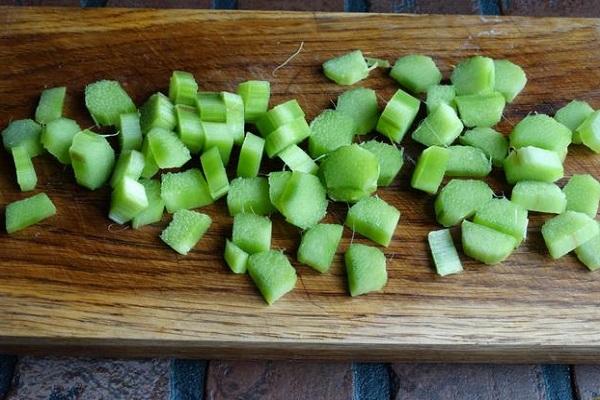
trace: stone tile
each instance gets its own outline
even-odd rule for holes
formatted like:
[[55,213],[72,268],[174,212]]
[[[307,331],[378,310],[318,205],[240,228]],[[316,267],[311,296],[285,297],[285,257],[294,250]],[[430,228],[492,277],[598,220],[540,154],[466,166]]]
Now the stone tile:
[[573,383],[578,400],[596,400],[600,398],[600,365],[577,365],[572,367],[573,369]]
[[561,0],[557,1],[521,0],[500,0],[500,5],[501,13],[505,15],[540,16],[573,17],[600,17],[600,2],[597,0]]
[[475,0],[436,1],[422,0],[372,0],[369,11],[372,12],[394,12],[407,13],[430,14],[480,14],[479,1]]
[[170,8],[193,9],[205,9],[212,8],[212,0],[135,0],[108,0],[106,6],[111,7],[149,8]]
[[276,10],[299,11],[344,11],[344,0],[307,0],[303,1],[293,0],[238,0],[238,9],[255,10]]

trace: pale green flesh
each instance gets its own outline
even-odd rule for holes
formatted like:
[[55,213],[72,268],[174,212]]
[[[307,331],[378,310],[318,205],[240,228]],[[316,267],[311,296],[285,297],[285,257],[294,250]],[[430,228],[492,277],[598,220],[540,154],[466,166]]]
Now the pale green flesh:
[[246,122],[255,122],[257,118],[267,111],[270,97],[270,82],[264,81],[250,80],[239,84],[237,90],[238,95],[242,96],[244,107],[244,116]]
[[463,268],[452,238],[449,229],[441,229],[443,230],[431,231],[428,235],[428,243],[437,273],[441,276],[445,276],[462,272]]
[[256,126],[261,136],[264,138],[274,131],[278,128],[300,118],[304,118],[305,114],[296,99],[293,99],[280,104],[260,116],[256,121]]
[[566,209],[583,213],[593,218],[597,215],[600,198],[600,183],[592,176],[588,174],[583,175],[573,175],[563,189],[567,202]]
[[546,221],[542,227],[542,234],[547,247],[552,258],[556,259],[561,257],[593,238],[599,231],[597,222],[585,214],[573,211],[566,211],[566,212]]
[[279,172],[271,172],[268,177],[269,189],[269,197],[272,204],[277,208],[279,208],[280,202],[280,198],[285,188],[287,183],[292,175],[292,172],[286,171],[281,171]]
[[119,118],[119,122],[118,126],[119,130],[119,140],[121,151],[130,150],[140,150],[142,147],[143,139],[140,122],[140,115],[136,112],[121,114]]
[[135,180],[126,175],[115,184],[112,194],[111,201],[111,207],[109,213],[109,218],[119,224],[123,224],[131,220],[142,212],[149,205],[144,186]]
[[315,174],[318,170],[318,166],[316,163],[306,152],[296,145],[292,145],[287,148],[278,154],[278,157],[293,171],[303,172],[311,174]]
[[238,274],[242,274],[246,273],[247,269],[247,265],[249,254],[244,251],[236,245],[230,240],[226,239],[225,249],[224,253],[224,257],[225,261],[230,268],[232,272]]
[[176,128],[176,117],[174,107],[169,98],[159,92],[152,95],[144,104],[140,109],[140,126],[143,133],[146,134],[154,128],[161,128],[170,131]]
[[350,229],[366,237],[383,246],[389,246],[400,218],[400,213],[397,209],[378,197],[370,197],[361,200],[352,206],[348,212],[345,223]]
[[172,220],[165,230],[161,233],[160,237],[167,245],[180,254],[187,255],[196,245],[204,235],[212,223],[211,219],[208,215],[188,210],[183,209],[174,213]]
[[494,62],[491,58],[479,56],[475,56],[463,60],[454,69],[451,76],[451,80],[456,90],[457,96],[485,93],[489,93],[493,91],[495,86],[495,69]]
[[592,107],[585,101],[574,100],[569,103],[557,111],[554,117],[554,119],[571,130],[573,134],[572,138],[572,142],[576,144],[581,144],[581,139],[577,130],[577,129],[594,111]]
[[234,216],[233,222],[232,241],[245,252],[249,254],[257,253],[269,250],[271,244],[272,224],[270,219],[266,217],[248,213],[241,213]]
[[192,158],[189,150],[173,132],[160,128],[153,128],[147,135],[148,143],[155,162],[158,167],[162,169],[177,168],[181,167]]
[[271,250],[251,255],[248,260],[248,273],[262,295],[266,302],[270,305],[279,299],[284,295],[294,289],[297,279],[296,272],[285,255],[281,251]]
[[183,71],[173,71],[170,79],[169,90],[169,99],[175,104],[179,104],[196,107],[196,98],[198,90],[198,85],[194,77],[191,73]]
[[177,121],[177,132],[180,139],[190,152],[194,154],[200,152],[202,149],[204,144],[205,138],[203,126],[197,111],[196,108],[184,105],[178,105],[175,106],[175,113]]
[[355,51],[327,60],[323,65],[323,73],[331,80],[340,85],[351,85],[367,77],[369,72],[369,69],[361,51],[356,49]]
[[457,96],[455,100],[461,120],[466,127],[490,127],[495,125],[500,122],[505,105],[505,99],[503,95],[497,92],[486,94],[478,94]]
[[533,181],[520,181],[512,189],[511,201],[531,211],[547,213],[561,214],[565,211],[567,202],[565,194],[556,184],[552,183]]
[[102,80],[86,86],[85,91],[85,104],[96,124],[103,126],[110,125],[115,126],[119,123],[119,116],[122,114],[136,111],[136,107],[132,100],[122,87],[119,82],[115,81]]
[[391,185],[393,181],[400,171],[403,165],[403,160],[404,148],[397,148],[396,146],[374,140],[370,140],[360,144],[360,146],[366,149],[375,155],[379,162],[379,169],[380,171],[377,183],[378,186],[387,186]]
[[577,257],[590,271],[594,271],[600,268],[600,233],[599,233],[576,248],[575,251]]
[[159,168],[155,161],[150,147],[147,136],[143,142],[141,151],[144,156],[144,168],[141,176],[144,178],[150,178],[154,176],[159,170]]
[[31,197],[11,203],[6,206],[5,217],[5,223],[6,231],[10,234],[35,224],[47,218],[56,214],[56,208],[48,196],[44,193],[40,193]]
[[226,108],[226,122],[229,127],[230,133],[233,138],[233,142],[237,145],[241,145],[244,139],[244,130],[245,126],[244,111],[244,103],[242,97],[237,94],[226,92],[222,92]]
[[314,119],[310,124],[311,134],[308,139],[309,143],[308,151],[312,158],[317,158],[333,151],[342,146],[351,144],[353,139],[356,128],[354,119],[347,115],[338,111],[330,110],[325,110]]
[[55,88],[45,89],[42,93],[37,107],[35,113],[35,120],[41,124],[46,124],[61,117],[62,115],[64,102],[66,95],[66,87],[57,87]]
[[431,57],[417,54],[413,54],[398,58],[390,72],[390,76],[394,79],[401,85],[414,93],[426,92],[431,87],[439,84],[442,78],[442,74]]
[[571,142],[572,135],[570,129],[561,124],[551,117],[543,114],[528,115],[514,127],[510,135],[510,146],[517,149],[528,146],[532,146],[556,152],[562,161],[566,156],[568,147]]
[[21,191],[30,191],[34,189],[37,184],[37,176],[30,156],[26,147],[22,146],[13,147],[11,150],[16,173],[17,182]]
[[143,154],[135,150],[128,150],[121,153],[115,165],[110,182],[110,185],[114,188],[123,177],[128,177],[138,181],[144,169],[144,158]]
[[326,197],[326,191],[319,179],[315,175],[298,172],[293,172],[286,183],[277,199],[276,207],[286,219],[287,222],[302,229],[307,229],[315,225],[325,217],[328,203]]
[[475,147],[458,145],[448,146],[449,157],[446,169],[446,175],[450,177],[482,177],[486,176],[491,172],[492,166],[491,161],[483,151]]
[[510,153],[503,163],[506,179],[511,185],[520,181],[532,181],[553,182],[563,177],[564,171],[560,157],[555,152],[535,147],[529,146],[516,149]]
[[274,210],[269,197],[269,185],[267,179],[263,177],[252,177],[250,178],[237,178],[231,181],[227,197],[227,203],[229,214],[233,216],[237,214],[247,212],[259,215],[270,215]]
[[88,130],[84,130],[76,134],[73,138],[72,144],[69,150],[69,154],[77,183],[91,190],[95,190],[105,184],[109,179],[112,172],[115,161],[115,156],[114,151],[106,139],[102,136],[94,133]]
[[148,206],[133,218],[132,223],[132,229],[140,229],[141,227],[161,221],[165,207],[165,203],[161,196],[161,183],[157,180],[143,179],[139,181],[144,187],[148,202]]
[[454,109],[445,103],[441,103],[435,110],[424,119],[416,130],[412,134],[412,138],[416,141],[426,146],[448,146],[459,136],[463,129],[463,125],[456,113]]
[[420,105],[420,101],[414,97],[400,89],[399,89],[388,102],[386,106],[381,114],[376,126],[376,130],[380,133],[386,136],[396,143],[400,142],[412,124],[418,113]]
[[512,252],[517,245],[517,241],[513,236],[505,234],[494,229],[464,220],[461,226],[462,240],[463,251],[466,255],[474,259],[489,265],[496,264],[506,259]]
[[411,187],[432,194],[436,194],[445,174],[450,153],[446,147],[432,146],[423,151],[418,160],[411,179]]
[[200,158],[201,163],[208,186],[211,197],[216,200],[226,195],[229,189],[229,182],[225,168],[223,164],[221,156],[217,148],[213,147],[204,153]]
[[456,95],[455,89],[453,85],[434,85],[427,89],[426,105],[428,114],[433,112],[439,105],[443,103],[448,105],[455,109],[456,109],[455,99]]
[[251,133],[247,133],[244,141],[240,150],[236,174],[240,177],[253,177],[258,175],[263,154],[265,142],[263,138],[257,136]]
[[596,153],[600,153],[600,111],[594,111],[581,125],[581,126],[577,128],[577,132],[582,143]]
[[199,92],[197,96],[197,107],[201,120],[205,122],[218,122],[225,123],[227,119],[227,108],[224,100],[223,93],[213,92]]
[[163,174],[161,184],[161,196],[165,203],[168,212],[172,213],[181,209],[189,209],[202,207],[214,203],[210,194],[207,183],[199,169],[191,169],[183,172]]
[[272,158],[291,145],[298,144],[311,135],[311,130],[304,117],[301,117],[277,128],[268,135],[265,140],[265,151],[268,157]]
[[355,125],[355,134],[367,134],[375,128],[379,115],[377,97],[375,90],[360,87],[349,90],[341,94],[338,98],[336,107],[336,111],[347,115],[354,119]]
[[483,128],[476,128],[466,131],[463,135],[459,137],[459,142],[463,145],[473,146],[482,150],[492,161],[493,166],[498,167],[502,167],[503,162],[507,155],[509,146],[508,140],[505,136],[491,128],[481,127]]
[[222,159],[224,165],[228,165],[234,144],[234,138],[231,132],[228,124],[220,122],[204,122],[203,120],[202,125],[204,133],[204,142],[203,149],[205,152],[214,147],[217,148]]
[[492,199],[478,209],[473,219],[473,223],[483,225],[509,235],[513,236],[516,240],[517,246],[526,238],[528,222],[528,213],[525,208],[504,198]]
[[467,180],[453,179],[442,189],[436,198],[434,205],[437,221],[442,225],[446,227],[452,226],[458,224],[462,220],[472,215],[492,198],[493,192],[485,182],[474,180]]
[[525,73],[521,67],[507,60],[494,60],[495,73],[494,74],[494,90],[501,93],[510,104],[523,89],[528,81]]
[[10,122],[6,128],[1,132],[4,147],[7,151],[14,147],[24,145],[27,149],[31,157],[34,157],[41,154],[44,150],[40,141],[42,131],[42,127],[36,122],[30,119],[23,119]]
[[343,226],[336,224],[318,224],[304,232],[297,252],[298,261],[311,267],[319,272],[324,273],[328,271],[331,265],[342,236],[343,230]]
[[361,244],[353,244],[348,247],[344,257],[349,288],[351,296],[357,296],[371,292],[382,290],[388,281],[385,255],[377,248]]

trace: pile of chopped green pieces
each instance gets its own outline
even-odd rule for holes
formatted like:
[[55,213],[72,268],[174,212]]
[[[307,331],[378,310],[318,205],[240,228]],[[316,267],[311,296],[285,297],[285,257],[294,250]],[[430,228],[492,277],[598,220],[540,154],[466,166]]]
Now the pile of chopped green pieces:
[[[109,184],[112,189],[109,218],[117,224],[129,224],[135,229],[162,221],[165,211],[173,217],[159,237],[178,254],[188,255],[211,227],[212,218],[196,210],[223,199],[233,220],[232,236],[224,241],[224,260],[234,274],[248,274],[269,305],[294,288],[298,276],[286,253],[272,248],[272,215],[279,212],[285,221],[302,231],[296,260],[323,274],[330,269],[343,235],[344,227],[372,241],[373,245],[350,243],[344,255],[350,295],[355,296],[383,289],[387,282],[386,257],[380,248],[390,245],[401,216],[400,211],[377,195],[377,188],[391,185],[404,164],[404,150],[397,146],[409,132],[412,139],[425,146],[412,173],[411,188],[435,196],[434,207],[436,219],[445,229],[429,232],[428,241],[439,276],[462,272],[463,268],[449,228],[460,225],[464,254],[488,265],[504,261],[526,238],[529,211],[559,214],[545,223],[541,231],[553,259],[575,250],[577,256],[591,271],[600,267],[600,236],[596,216],[600,194],[600,183],[590,175],[575,175],[562,190],[554,183],[565,175],[563,165],[570,143],[580,143],[600,153],[600,114],[583,101],[572,101],[554,115],[532,114],[521,120],[507,137],[493,128],[502,118],[504,108],[524,89],[527,79],[523,70],[512,62],[479,56],[464,59],[453,70],[448,83],[431,57],[415,54],[397,59],[389,75],[401,86],[380,111],[376,91],[358,86],[341,93],[334,108],[325,110],[309,123],[301,105],[295,98],[270,107],[271,85],[266,81],[251,80],[238,84],[237,93],[202,91],[191,72],[174,71],[166,95],[158,91],[138,107],[118,81],[102,80],[85,88],[85,105],[97,126],[113,128],[117,138],[115,145],[92,129],[82,129],[77,121],[63,116],[66,87],[44,89],[33,119],[13,120],[2,133],[4,147],[13,156],[17,183],[23,192],[34,190],[38,180],[32,159],[46,151],[60,163],[71,166],[76,183],[92,191]],[[353,85],[367,77],[374,68],[391,68],[388,61],[364,57],[359,49],[324,62],[324,75],[339,85]],[[48,196],[41,193],[6,206],[6,230],[12,233],[50,217],[58,211]],[[483,179],[495,168],[503,168],[508,183],[515,184],[511,200],[497,196]],[[323,223],[330,201],[349,204],[345,222]],[[265,171],[264,158],[279,159],[284,168]],[[417,116],[423,107],[427,115],[417,124]]]

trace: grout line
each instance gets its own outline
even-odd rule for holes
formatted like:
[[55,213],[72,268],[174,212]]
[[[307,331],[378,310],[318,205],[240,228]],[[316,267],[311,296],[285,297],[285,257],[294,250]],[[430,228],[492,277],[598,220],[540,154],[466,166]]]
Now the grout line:
[[0,399],[4,399],[8,392],[10,388],[12,380],[14,375],[17,358],[16,356],[0,355]]
[[503,0],[479,0],[479,14],[484,15],[500,15],[501,13],[501,6],[500,2]]
[[370,8],[370,1],[368,0],[345,0],[344,3],[344,11],[349,12],[368,12]]
[[353,400],[386,400],[390,399],[392,395],[391,390],[390,374],[388,364],[380,363],[352,363],[353,381]]
[[206,377],[208,361],[195,360],[182,360],[176,359],[171,361],[170,376],[170,400],[203,400],[204,398]]
[[237,0],[213,0],[212,7],[212,8],[217,9],[237,9],[238,7]]
[[572,378],[572,369],[567,365],[552,365],[548,364],[546,365],[541,365],[540,367],[542,374],[544,387],[546,394],[546,400],[574,400],[574,386]]

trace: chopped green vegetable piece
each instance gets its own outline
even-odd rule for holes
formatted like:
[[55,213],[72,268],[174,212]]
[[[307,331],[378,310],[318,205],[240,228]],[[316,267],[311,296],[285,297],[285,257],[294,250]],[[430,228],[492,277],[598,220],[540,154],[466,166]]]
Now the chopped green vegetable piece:
[[494,62],[491,58],[479,56],[475,56],[463,60],[456,66],[451,76],[451,81],[455,87],[457,96],[488,93],[493,91],[495,87],[495,67]]
[[75,177],[78,184],[92,190],[94,190],[102,186],[109,180],[115,161],[115,153],[106,138],[89,130],[85,130],[75,134],[69,152]]
[[241,147],[237,167],[236,175],[240,177],[253,177],[258,175],[262,158],[265,143],[264,139],[248,132]]
[[452,238],[449,229],[441,229],[443,230],[432,231],[428,233],[428,241],[433,260],[436,268],[437,274],[443,277],[448,275],[462,272],[463,268]]
[[528,180],[547,182],[553,182],[563,177],[564,171],[560,156],[555,152],[531,146],[527,146],[515,150],[510,153],[503,163],[505,173],[508,183],[513,184],[519,181]]
[[508,257],[518,245],[517,240],[512,236],[491,228],[464,220],[461,225],[462,243],[464,253],[471,258],[489,265],[500,263]]
[[11,203],[6,206],[5,217],[6,232],[10,234],[35,224],[47,218],[56,214],[56,208],[48,196],[43,192],[28,198]]
[[378,197],[374,196],[360,200],[349,209],[345,222],[345,225],[364,236],[383,246],[387,247],[390,243],[393,236],[400,217],[400,213],[397,209]]
[[571,130],[573,134],[572,137],[572,143],[581,144],[581,139],[577,130],[577,129],[594,111],[592,107],[587,102],[583,101],[574,100],[569,103],[557,111],[554,117],[554,119]]
[[323,69],[325,76],[339,85],[352,85],[357,82],[364,79],[368,76],[370,70],[364,57],[360,50],[356,50],[328,60],[323,65]]
[[265,142],[265,151],[270,158],[274,157],[291,145],[297,144],[299,143],[311,135],[311,130],[304,117],[301,117],[276,129],[267,136]]
[[231,134],[229,125],[225,123],[215,122],[202,122],[202,127],[203,125],[205,139],[204,146],[204,152],[214,147],[217,148],[225,166],[228,164],[233,147],[233,135]]
[[208,122],[226,122],[227,120],[226,116],[227,110],[222,92],[199,92],[197,96],[197,107],[199,111],[201,120]]
[[592,176],[588,174],[583,175],[573,175],[563,189],[567,201],[566,210],[570,210],[580,212],[586,214],[592,218],[596,216],[600,199],[600,183]]
[[514,148],[519,148],[529,146],[533,146],[544,149],[554,151],[559,155],[561,160],[565,159],[572,135],[570,130],[565,126],[561,124],[551,117],[543,114],[536,114],[534,115],[529,115],[519,122],[513,129],[510,135],[510,146]]
[[436,199],[434,204],[437,221],[445,227],[456,225],[462,220],[473,215],[493,197],[493,192],[489,186],[483,181],[453,179],[441,190]]
[[552,258],[556,259],[561,257],[590,240],[599,234],[599,227],[597,222],[585,214],[574,211],[567,210],[566,212],[546,221],[541,230],[544,240]]
[[366,88],[359,87],[344,92],[338,97],[336,111],[349,116],[354,119],[355,125],[355,134],[365,134],[373,130],[377,124],[379,115],[377,97],[374,90]]
[[342,236],[343,230],[342,225],[336,224],[317,224],[303,233],[300,245],[297,253],[298,261],[311,267],[320,273],[324,273],[328,271],[331,265]]
[[292,171],[296,171],[303,172],[311,174],[315,174],[318,170],[318,166],[315,162],[306,152],[296,145],[291,145],[284,150],[279,153],[278,156]]
[[224,258],[231,271],[237,274],[242,274],[246,273],[247,269],[247,262],[250,255],[244,251],[236,245],[230,240],[226,239],[225,249],[224,254]]
[[174,212],[172,220],[165,230],[161,233],[160,238],[175,251],[183,255],[187,255],[192,248],[199,242],[209,228],[212,223],[211,219],[208,215],[184,209]]
[[113,189],[125,176],[137,181],[139,179],[144,168],[144,158],[143,154],[135,150],[126,150],[120,154],[115,166],[111,179],[110,184]]
[[142,149],[142,153],[144,157],[144,168],[141,176],[144,178],[150,178],[156,174],[160,170],[155,160],[150,147],[148,138],[147,136],[143,142]]
[[118,81],[102,80],[85,86],[85,103],[87,108],[96,124],[102,126],[116,126],[119,121],[119,116],[122,114],[136,111],[136,107],[131,98]]
[[140,123],[140,115],[136,112],[132,112],[119,115],[119,121],[117,125],[119,129],[119,138],[120,146],[122,151],[129,150],[141,150],[143,139]]
[[386,136],[395,142],[399,143],[412,124],[419,110],[420,102],[418,99],[399,89],[388,102],[381,115],[377,123],[376,130],[380,133]]
[[237,94],[226,92],[222,92],[222,94],[226,108],[226,122],[229,128],[230,133],[233,138],[233,142],[237,145],[241,145],[244,139],[245,130],[244,129],[245,125],[244,112],[244,105],[242,97]]
[[398,58],[390,72],[390,76],[394,79],[401,85],[414,93],[421,93],[425,92],[431,87],[439,84],[442,78],[442,74],[431,57],[418,54],[412,54]]
[[507,155],[509,146],[507,137],[491,128],[479,127],[466,131],[463,135],[459,137],[459,142],[464,145],[472,146],[481,149],[492,162],[493,166],[502,168],[503,162]]
[[175,173],[167,173],[162,175],[161,180],[161,196],[165,203],[168,212],[171,213],[183,209],[199,208],[214,203],[210,194],[207,183],[199,169],[190,169],[186,171]]
[[428,113],[432,113],[441,103],[447,104],[456,110],[455,98],[457,94],[453,85],[432,85],[427,90],[426,104]]
[[251,255],[248,260],[247,266],[249,275],[268,304],[272,304],[284,295],[294,289],[297,279],[296,272],[285,255],[281,251],[271,250]]
[[522,206],[530,211],[559,214],[563,213],[566,209],[566,196],[556,184],[552,183],[532,181],[519,181],[512,189],[511,201]]
[[593,112],[576,130],[582,143],[596,153],[600,153],[600,110]]
[[292,175],[292,172],[286,171],[281,171],[279,172],[271,172],[268,177],[269,189],[269,197],[272,204],[277,208],[279,208],[281,194],[282,194],[285,188],[287,183]]
[[[377,188],[377,183],[379,176],[379,161],[375,155],[369,151],[356,144],[340,147],[329,155],[322,163],[319,171],[323,178],[329,197],[335,201],[345,201],[354,203],[365,197],[370,196]],[[360,165],[360,170],[355,167]]]
[[450,154],[447,148],[438,146],[431,146],[423,151],[418,160],[411,179],[411,186],[416,189],[424,191],[430,194],[436,194],[445,174]]
[[463,129],[463,125],[461,121],[458,117],[455,110],[445,103],[441,103],[436,109],[425,118],[419,126],[411,135],[414,140],[427,146],[449,146],[459,136]]
[[450,177],[482,177],[486,176],[491,172],[492,166],[491,161],[483,151],[475,147],[459,145],[448,146],[449,157],[446,169],[446,175]]
[[575,251],[577,257],[590,271],[594,271],[600,268],[600,234],[596,234],[592,239],[588,240],[576,248]]
[[25,145],[14,147],[11,150],[16,172],[17,182],[21,191],[30,191],[34,189],[37,184],[37,176],[31,158]]
[[390,68],[391,66],[389,61],[384,59],[375,58],[369,57],[364,57],[366,62],[370,70],[371,67],[378,68]]
[[505,97],[497,91],[492,93],[456,96],[455,100],[461,119],[465,126],[470,127],[490,127],[495,125],[500,122],[505,105]]
[[229,183],[226,171],[222,161],[221,155],[216,147],[212,147],[201,155],[200,160],[207,182],[210,194],[213,199],[216,200],[226,195],[229,189]]
[[232,235],[232,241],[246,253],[253,254],[269,250],[271,244],[272,224],[270,219],[265,216],[261,216],[249,213],[239,213],[234,216]]
[[508,103],[512,102],[523,89],[527,82],[526,74],[520,66],[515,64],[508,60],[502,59],[504,60],[494,60],[495,78],[494,90],[501,93]]
[[378,186],[389,186],[393,181],[399,172],[403,165],[403,155],[404,149],[402,148],[398,149],[396,146],[374,140],[370,140],[360,144],[360,146],[366,149],[372,153],[377,157],[379,163],[380,171],[379,177],[377,183]]
[[178,105],[175,106],[175,112],[177,123],[177,132],[184,145],[189,149],[191,153],[195,154],[201,151],[205,141],[203,125],[196,108],[184,105]]
[[375,291],[378,291],[384,288],[387,282],[387,272],[385,255],[377,248],[361,244],[351,244],[348,248],[345,254],[345,263],[350,293],[352,297]]
[[154,160],[160,169],[177,168],[182,167],[185,163],[191,159],[190,153],[186,146],[181,141],[173,132],[160,128],[153,128],[147,135],[149,144]]
[[126,175],[115,184],[112,194],[109,216],[110,219],[119,224],[123,224],[131,220],[149,206],[149,204],[144,186],[135,180]]
[[352,144],[356,129],[354,119],[346,114],[332,110],[325,110],[315,118],[310,124],[311,134],[308,139],[309,141],[309,153],[311,157],[316,158],[329,153],[342,146]]
[[69,151],[74,135],[82,130],[75,120],[60,117],[50,122],[43,128],[41,136],[41,142],[45,149],[57,159],[61,163],[67,165],[71,163]]
[[238,85],[237,92],[243,99],[245,121],[252,123],[256,121],[258,117],[267,111],[270,98],[270,82],[266,81],[250,80],[249,81],[243,82]]
[[490,200],[477,211],[473,219],[473,222],[480,225],[483,225],[514,237],[517,241],[517,246],[526,238],[528,221],[528,213],[526,209],[519,205],[505,198],[496,198]]
[[169,97],[172,103],[191,106],[195,106],[198,89],[198,85],[194,77],[191,73],[182,71],[173,71],[170,79],[169,90]]
[[296,99],[293,99],[275,106],[270,110],[257,118],[256,122],[256,126],[262,137],[265,138],[271,133],[280,127],[300,118],[304,118],[305,114]]
[[148,203],[148,206],[133,218],[132,223],[133,229],[140,229],[141,227],[161,221],[165,207],[165,202],[161,196],[161,185],[158,180],[150,179],[142,179],[138,182],[143,185]]
[[229,214],[234,216],[240,213],[252,213],[258,215],[266,215],[271,214],[274,210],[269,197],[269,187],[268,180],[263,177],[240,178],[232,179],[227,196],[227,203]]
[[8,126],[2,131],[2,136],[3,144],[6,150],[9,150],[14,147],[25,145],[31,157],[34,157],[43,153],[43,148],[40,139],[42,128],[38,123],[30,119],[29,119],[11,121]]
[[66,87],[54,87],[56,88],[45,89],[42,93],[37,107],[35,113],[35,120],[41,124],[46,124],[61,117],[62,115],[64,102],[66,95]]
[[158,91],[150,97],[143,105],[140,109],[140,124],[142,132],[146,134],[154,128],[162,128],[169,131],[175,129],[177,121],[176,122],[175,109],[168,97]]
[[325,217],[328,203],[326,197],[326,191],[318,177],[314,175],[301,172],[292,172],[283,189],[277,199],[275,206],[281,213],[285,217],[287,222],[302,229],[307,229],[315,225]]

